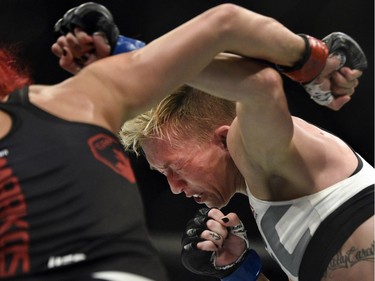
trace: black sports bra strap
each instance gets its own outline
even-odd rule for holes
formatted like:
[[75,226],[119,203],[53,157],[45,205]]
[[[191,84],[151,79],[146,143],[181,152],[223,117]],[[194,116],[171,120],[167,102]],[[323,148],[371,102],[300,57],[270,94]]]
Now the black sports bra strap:
[[29,100],[29,96],[28,94],[29,90],[28,86],[26,86],[20,89],[17,89],[10,94],[8,99],[7,102],[9,104],[18,104],[27,105],[30,103]]

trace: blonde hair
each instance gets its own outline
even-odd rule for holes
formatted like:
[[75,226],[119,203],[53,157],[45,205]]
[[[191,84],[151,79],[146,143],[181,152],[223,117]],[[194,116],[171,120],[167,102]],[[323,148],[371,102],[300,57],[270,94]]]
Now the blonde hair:
[[[139,155],[143,141],[151,138],[184,140],[193,139],[203,142],[208,140],[214,130],[221,125],[230,125],[236,115],[234,102],[215,97],[188,86],[182,86],[179,90],[163,99],[156,107],[142,114],[131,120],[125,122],[120,132],[120,138],[126,150],[132,150]],[[174,144],[178,145],[179,141]]]

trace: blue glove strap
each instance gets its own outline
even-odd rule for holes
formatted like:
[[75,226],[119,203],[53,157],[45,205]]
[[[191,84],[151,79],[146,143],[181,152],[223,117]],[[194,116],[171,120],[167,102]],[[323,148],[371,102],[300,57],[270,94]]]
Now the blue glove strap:
[[223,278],[220,279],[223,281],[256,281],[261,273],[262,266],[260,257],[259,256],[254,250],[250,249],[246,255],[245,259],[242,262],[240,266],[234,272],[227,276]]
[[114,55],[122,53],[128,52],[141,48],[145,46],[145,43],[141,41],[123,36],[124,35],[119,35],[117,40],[116,45],[112,53]]

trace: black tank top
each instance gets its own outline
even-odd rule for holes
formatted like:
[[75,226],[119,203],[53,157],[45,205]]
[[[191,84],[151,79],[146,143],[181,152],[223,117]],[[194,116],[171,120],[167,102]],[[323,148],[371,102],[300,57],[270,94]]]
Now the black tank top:
[[0,103],[0,109],[11,115],[13,124],[10,133],[0,141],[0,279],[8,277],[14,280],[69,280],[98,271],[112,270],[135,273],[156,280],[166,280],[165,274],[154,249],[148,239],[141,198],[129,160],[117,138],[112,132],[98,126],[76,122],[71,122],[55,117],[30,103],[28,97],[28,88],[11,93],[8,103]]

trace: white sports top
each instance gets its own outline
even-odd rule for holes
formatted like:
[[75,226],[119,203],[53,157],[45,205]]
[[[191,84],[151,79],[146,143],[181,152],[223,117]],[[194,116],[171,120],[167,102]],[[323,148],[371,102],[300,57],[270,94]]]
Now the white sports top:
[[298,281],[298,274],[300,265],[306,248],[308,244],[321,222],[341,205],[356,194],[370,185],[375,183],[375,169],[368,163],[358,155],[360,159],[363,163],[363,167],[355,174],[317,193],[292,200],[275,202],[259,200],[253,196],[248,187],[249,200],[255,219],[261,234],[266,244],[266,249],[275,259],[284,271],[292,281]]

